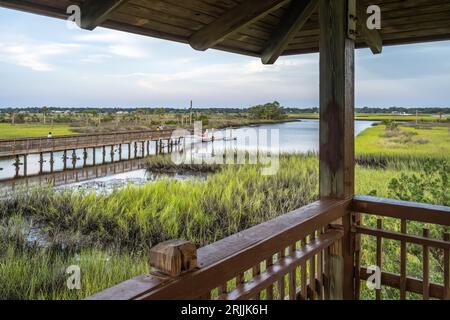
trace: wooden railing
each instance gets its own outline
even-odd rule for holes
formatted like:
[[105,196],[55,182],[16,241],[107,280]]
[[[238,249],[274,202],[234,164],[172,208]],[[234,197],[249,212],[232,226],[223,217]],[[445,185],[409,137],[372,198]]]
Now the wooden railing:
[[5,157],[15,155],[19,155],[38,152],[60,151],[80,148],[122,144],[136,142],[170,138],[174,130],[163,130],[159,131],[153,130],[147,130],[145,131],[135,131],[92,134],[68,135],[57,136],[50,138],[42,137],[11,139],[0,139],[0,157]]
[[[354,298],[360,298],[361,284],[369,278],[368,269],[360,266],[361,256],[360,236],[376,237],[375,262],[381,271],[381,285],[399,289],[399,297],[405,299],[407,292],[422,294],[424,298],[449,298],[449,255],[450,245],[448,233],[441,239],[430,238],[426,230],[422,236],[407,233],[407,222],[424,223],[448,227],[450,223],[450,208],[367,197],[357,196],[353,199],[345,200],[325,199],[234,235],[197,250],[185,241],[172,241],[158,245],[151,251],[151,263],[154,268],[151,274],[137,277],[95,295],[89,299],[219,299],[234,300],[251,299],[284,300],[329,299],[333,280],[341,276],[331,274],[331,256],[341,245],[350,244],[355,264],[353,269]],[[422,280],[407,276],[406,244],[414,244],[422,246],[424,254]],[[400,248],[400,273],[396,274],[383,269],[383,239],[398,241]],[[430,247],[442,251],[443,283],[432,283],[429,279],[429,258]],[[378,216],[400,221],[401,232],[382,229],[382,218],[375,219],[375,227],[364,224],[360,214]],[[339,227],[339,221],[351,221],[351,231]],[[382,299],[382,292],[380,287],[376,292],[376,298]]]
[[[362,217],[358,217],[352,231],[359,236],[363,235],[375,241],[375,265],[381,272],[381,287],[376,288],[375,298],[379,300],[383,298],[382,289],[388,287],[398,289],[397,293],[391,294],[388,298],[395,298],[406,299],[408,293],[413,293],[424,299],[434,298],[450,300],[450,263],[449,259],[450,245],[450,239],[447,227],[450,226],[450,207],[438,206],[362,196],[355,196],[352,206],[354,212],[362,213]],[[409,276],[407,271],[408,261],[408,249],[410,245],[415,245],[415,254],[421,251],[422,267],[420,278]],[[360,296],[359,287],[360,281],[366,281],[375,270],[369,271],[367,267],[360,267],[360,259],[359,248],[356,248],[356,297]],[[386,240],[392,241],[391,247],[394,252],[398,249],[399,255],[395,257],[398,262],[399,274],[386,269],[384,261],[391,252],[386,252],[384,245]],[[442,270],[441,275],[442,283],[433,283],[430,279],[430,250],[434,251],[434,257]],[[433,228],[434,238],[430,233],[430,227]],[[384,221],[389,223],[386,227]],[[397,261],[390,261],[391,264]]]
[[[239,233],[202,248],[197,251],[198,268],[178,276],[169,276],[156,272],[130,280],[96,295],[90,299],[265,299],[327,299],[327,290],[326,253],[328,247],[344,236],[343,231],[326,227],[332,222],[348,214],[350,201],[322,200],[305,207]],[[173,248],[169,248],[165,252],[174,252]]]

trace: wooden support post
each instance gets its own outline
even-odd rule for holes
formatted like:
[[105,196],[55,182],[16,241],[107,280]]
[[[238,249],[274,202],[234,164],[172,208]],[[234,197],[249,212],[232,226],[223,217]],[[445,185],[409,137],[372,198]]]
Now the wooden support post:
[[63,170],[67,170],[67,150],[64,150],[63,153]]
[[40,155],[39,166],[39,174],[43,174],[43,165],[44,161],[43,157],[43,153],[41,151]]
[[147,153],[148,157],[150,154],[150,142],[151,141],[147,140]]
[[76,151],[74,148],[72,155],[72,165],[74,171],[76,169],[77,157]]
[[155,142],[156,143],[155,146],[155,154],[158,155],[159,153],[159,143],[157,139]]
[[137,142],[134,142],[134,159],[136,159],[138,154],[138,149]]
[[54,153],[52,152],[50,152],[50,172],[53,173],[54,169]]
[[161,138],[159,141],[159,152],[160,154],[163,153],[163,144]]
[[119,161],[122,161],[122,144],[119,144]]
[[[320,0],[319,8],[320,24],[320,194],[321,198],[351,198],[354,193],[354,50],[355,46],[354,41],[349,37],[348,26],[349,15],[356,10],[354,0]],[[350,213],[331,226],[344,230],[344,237],[329,248],[327,260],[329,276],[328,287],[330,299],[354,299],[354,258],[351,249],[351,238],[350,234],[351,218]]]
[[102,163],[103,165],[106,161],[106,146],[103,146],[102,149]]
[[23,173],[24,177],[27,177],[28,170],[27,169],[28,165],[27,167],[27,155],[26,153],[23,157],[23,165],[24,171]]
[[112,145],[111,148],[110,154],[111,158],[111,163],[114,163],[114,158],[115,152],[114,147],[116,146]]
[[128,143],[128,160],[131,160],[131,143]]
[[145,158],[145,141],[142,141],[142,158]]
[[150,250],[150,264],[157,272],[174,277],[181,275],[183,272],[187,272],[197,268],[197,251],[195,245],[189,242],[182,240],[171,240],[159,244]]
[[86,167],[87,166],[87,162],[88,156],[87,150],[88,149],[84,148],[83,153],[83,167]]
[[93,147],[93,164],[95,167],[96,163],[96,149],[97,148]]
[[18,178],[20,173],[20,159],[18,155],[15,156],[15,161],[13,165],[15,166],[15,177]]

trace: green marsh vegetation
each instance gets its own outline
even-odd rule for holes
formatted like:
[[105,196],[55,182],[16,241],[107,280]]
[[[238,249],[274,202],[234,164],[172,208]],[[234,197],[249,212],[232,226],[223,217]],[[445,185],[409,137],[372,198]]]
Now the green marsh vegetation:
[[[261,176],[260,167],[255,165],[208,167],[183,167],[187,171],[210,172],[206,179],[180,181],[165,179],[139,187],[130,185],[122,189],[102,194],[69,190],[56,192],[51,189],[35,189],[17,194],[0,202],[0,295],[1,299],[80,299],[140,274],[148,272],[148,253],[151,246],[166,239],[183,238],[202,246],[315,201],[318,196],[318,160],[315,154],[293,154],[280,156],[280,169],[275,176]],[[448,173],[450,169],[448,153],[440,154],[410,153],[402,156],[389,152],[385,145],[379,145],[378,153],[362,152],[360,147],[356,176],[356,193],[443,205],[449,205]],[[397,242],[384,241],[383,271],[398,272],[400,247]],[[82,272],[82,290],[67,290],[65,269],[72,264],[80,265]],[[421,247],[408,246],[408,275],[421,278]],[[363,237],[362,265],[373,265],[375,261],[375,239]],[[431,280],[438,282],[442,280],[442,254],[437,250],[431,252]],[[149,167],[156,171],[167,172],[176,170],[166,156],[149,159]],[[391,139],[383,136],[388,130],[381,125],[370,129],[378,132],[362,136],[366,138],[378,134],[379,139]],[[384,219],[384,226],[389,230],[399,230],[399,220]],[[410,223],[407,230],[414,234],[421,234],[424,224]],[[431,237],[441,238],[444,228],[429,225]],[[388,289],[383,293],[385,298],[397,298],[398,292]],[[370,226],[376,226],[376,217],[367,216],[363,222]],[[363,289],[363,298],[370,298],[373,293]],[[412,136],[412,140],[420,138],[420,134]],[[418,129],[400,128],[405,131]]]

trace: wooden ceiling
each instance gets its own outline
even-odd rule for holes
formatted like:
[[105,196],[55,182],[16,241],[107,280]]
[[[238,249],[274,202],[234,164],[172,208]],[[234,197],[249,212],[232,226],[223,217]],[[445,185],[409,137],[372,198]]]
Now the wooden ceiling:
[[[67,10],[68,6],[75,4],[82,8],[82,27],[91,30],[98,26],[190,44],[194,49],[201,50],[212,48],[247,55],[262,57],[264,63],[272,63],[281,55],[286,55],[319,52],[318,0],[22,0],[0,0],[0,6],[63,19],[68,17]],[[382,13],[382,29],[373,36],[382,38],[383,45],[391,45],[443,40],[450,40],[450,0],[356,0],[359,8],[375,4],[380,6]],[[371,47],[374,52],[379,52],[368,34],[362,30],[357,30],[356,47]]]

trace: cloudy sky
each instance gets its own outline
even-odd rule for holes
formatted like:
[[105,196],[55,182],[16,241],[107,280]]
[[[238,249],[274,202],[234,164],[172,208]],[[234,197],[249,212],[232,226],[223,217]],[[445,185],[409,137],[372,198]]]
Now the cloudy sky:
[[[67,27],[65,21],[32,15],[0,8],[0,107],[49,106],[72,107],[152,107],[161,106],[185,108],[192,98],[196,107],[244,107],[275,100],[289,107],[309,107],[318,105],[318,54],[282,57],[275,66],[263,66],[258,59],[212,50],[205,52],[196,52],[187,45],[118,32],[100,28],[92,32]],[[356,106],[450,106],[450,42],[437,42],[429,44],[407,46],[385,47],[382,55],[374,56],[366,49],[357,51],[356,66]]]

